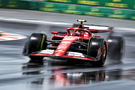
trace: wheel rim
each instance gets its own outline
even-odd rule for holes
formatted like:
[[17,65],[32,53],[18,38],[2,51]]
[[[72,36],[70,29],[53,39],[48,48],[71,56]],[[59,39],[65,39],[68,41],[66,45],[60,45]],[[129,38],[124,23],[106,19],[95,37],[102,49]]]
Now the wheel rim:
[[106,57],[107,49],[106,51],[106,46],[104,45],[102,49],[102,59],[105,59]]
[[102,49],[101,47],[98,51],[97,56],[97,58],[99,61],[102,56]]
[[98,60],[102,59],[103,61],[106,57],[107,50],[106,52],[106,46],[104,44],[103,47],[101,47],[98,51],[97,58]]

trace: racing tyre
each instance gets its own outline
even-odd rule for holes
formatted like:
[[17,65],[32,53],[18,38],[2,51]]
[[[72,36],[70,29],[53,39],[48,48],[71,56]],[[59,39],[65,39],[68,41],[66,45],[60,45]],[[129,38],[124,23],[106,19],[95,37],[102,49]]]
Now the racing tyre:
[[47,38],[45,34],[37,33],[33,33],[28,39],[28,40],[25,45],[24,47],[23,54],[30,57],[30,59],[34,60],[36,59],[40,59],[40,60],[44,58],[40,56],[29,56],[31,53],[36,52],[41,50],[46,49],[47,45],[46,40]]
[[122,57],[124,52],[124,39],[122,37],[118,36],[111,36],[108,40],[109,45],[107,46],[109,46],[108,49],[108,58],[114,60],[121,60]]
[[103,66],[105,62],[107,54],[107,46],[105,41],[104,40],[104,39],[93,38],[89,40],[87,50],[87,55],[92,57],[96,59],[98,61],[93,62],[93,65],[96,66]]

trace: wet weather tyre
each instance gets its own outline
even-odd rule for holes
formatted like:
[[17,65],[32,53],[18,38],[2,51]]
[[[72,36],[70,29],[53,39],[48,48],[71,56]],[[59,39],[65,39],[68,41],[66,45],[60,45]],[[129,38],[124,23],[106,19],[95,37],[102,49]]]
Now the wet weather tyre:
[[23,54],[30,57],[30,59],[43,59],[43,57],[37,56],[38,57],[34,56],[29,56],[31,53],[36,52],[41,50],[46,49],[47,45],[46,41],[47,39],[46,35],[41,33],[33,33],[28,39],[28,40],[25,45],[24,48]]
[[124,39],[122,37],[118,36],[111,36],[108,40],[109,45],[108,46],[108,55],[109,59],[116,60],[120,60],[122,58],[124,51]]
[[87,55],[92,57],[96,59],[96,60],[97,61],[93,62],[93,66],[98,66],[96,67],[100,66],[103,66],[105,62],[107,54],[107,46],[105,41],[103,40],[105,39],[93,38],[89,40],[87,50]]
[[32,62],[36,62],[34,61],[39,62],[43,60],[43,56],[29,56],[29,57]]

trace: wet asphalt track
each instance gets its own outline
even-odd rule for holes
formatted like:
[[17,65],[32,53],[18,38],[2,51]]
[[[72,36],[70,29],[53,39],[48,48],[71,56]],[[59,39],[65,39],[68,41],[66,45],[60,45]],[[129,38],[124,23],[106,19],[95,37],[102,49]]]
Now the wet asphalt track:
[[[135,32],[133,31],[120,31],[123,29],[124,30],[130,27],[130,28],[134,29],[135,27],[135,22],[133,21],[109,19],[100,18],[84,16],[68,15],[63,14],[47,13],[33,11],[17,10],[10,10],[0,9],[0,17],[24,19],[39,20],[56,21],[60,21],[68,23],[75,22],[75,19],[79,18],[83,18],[88,20],[88,23],[90,23],[106,25],[114,26],[118,35],[122,35],[125,39],[125,54],[122,60],[111,60],[107,59],[107,61],[104,67],[97,68],[95,67],[89,67],[69,65],[50,64],[49,62],[44,60],[43,62],[38,63],[30,62],[29,59],[21,54],[25,40],[13,41],[4,42],[0,42],[0,90],[11,90],[15,89],[22,90],[73,90],[99,90],[97,89],[104,90],[125,90],[129,89],[130,90],[134,90],[135,86],[135,51]],[[29,36],[31,33],[36,32],[44,32],[48,34],[49,36],[49,31],[53,31],[55,29],[60,30],[64,30],[65,26],[45,25],[41,24],[19,23],[8,22],[0,20],[0,31],[10,32],[24,35]]]

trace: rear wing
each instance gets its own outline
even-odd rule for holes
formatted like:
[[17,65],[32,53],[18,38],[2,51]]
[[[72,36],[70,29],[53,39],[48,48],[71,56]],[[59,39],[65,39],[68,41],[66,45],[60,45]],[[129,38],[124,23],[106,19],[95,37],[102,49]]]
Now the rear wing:
[[[93,33],[97,33],[110,32],[113,30],[113,27],[101,25],[88,24],[84,24],[83,27],[88,29]],[[78,27],[79,24],[74,24],[73,27]]]

